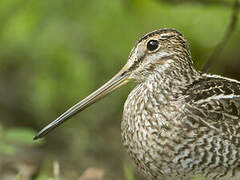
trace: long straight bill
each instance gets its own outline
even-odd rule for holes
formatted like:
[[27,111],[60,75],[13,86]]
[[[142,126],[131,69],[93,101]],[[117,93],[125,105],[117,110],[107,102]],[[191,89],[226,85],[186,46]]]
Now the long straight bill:
[[73,116],[79,112],[80,112],[98,100],[102,98],[119,87],[125,84],[129,81],[128,78],[128,69],[126,65],[122,70],[106,83],[98,89],[84,99],[73,106],[65,112],[55,120],[49,124],[45,127],[39,132],[37,134],[34,138],[34,140],[35,140],[44,136],[57,127],[64,122],[69,119]]

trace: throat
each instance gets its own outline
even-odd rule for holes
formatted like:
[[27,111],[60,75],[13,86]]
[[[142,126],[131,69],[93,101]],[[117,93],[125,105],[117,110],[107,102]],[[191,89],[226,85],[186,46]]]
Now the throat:
[[140,87],[141,85],[142,90],[145,91],[145,95],[155,95],[163,97],[161,99],[168,101],[176,99],[181,93],[184,88],[188,83],[188,80],[185,79],[177,76],[171,77],[173,76],[167,76],[159,74],[155,74],[147,79],[146,81],[139,85]]
[[157,114],[164,109],[169,106],[169,107],[176,102],[181,101],[182,94],[184,87],[183,88],[183,83],[181,82],[177,79],[161,78],[157,76],[154,76],[150,77],[145,81],[141,83],[136,87],[134,89],[129,95],[125,103],[124,110],[124,114],[127,114],[128,118],[125,119],[133,119],[129,115],[137,116],[138,113],[142,113],[144,112],[148,113]]
[[154,73],[149,76],[142,84],[150,89],[152,89],[158,93],[162,93],[168,96],[176,95],[182,91],[189,85],[200,78],[201,77],[201,73],[196,70],[191,66],[189,65],[181,67],[180,65],[172,65],[166,69],[162,67],[161,66],[158,70],[157,68]]

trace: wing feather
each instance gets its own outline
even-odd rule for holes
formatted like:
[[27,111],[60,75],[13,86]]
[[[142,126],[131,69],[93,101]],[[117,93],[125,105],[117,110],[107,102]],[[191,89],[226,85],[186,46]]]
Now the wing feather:
[[212,77],[212,76],[204,76],[204,78],[197,81],[190,85],[185,92],[187,104],[186,109],[187,113],[192,119],[202,123],[203,124],[216,131],[224,134],[230,136],[240,137],[240,82],[235,80],[227,79],[217,76]]

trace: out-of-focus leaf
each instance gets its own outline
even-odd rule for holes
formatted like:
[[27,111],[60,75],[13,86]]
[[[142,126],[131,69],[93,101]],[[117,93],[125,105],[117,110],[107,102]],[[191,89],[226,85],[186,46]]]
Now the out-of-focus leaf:
[[21,180],[22,178],[21,179],[21,174],[19,172],[15,179],[16,180]]
[[0,144],[0,153],[2,153],[10,155],[14,155],[16,153],[16,149],[13,145],[7,144]]
[[3,128],[0,123],[0,142],[2,140]]
[[37,176],[39,177],[36,178],[36,180],[49,180],[53,179],[46,174],[41,174]]
[[9,142],[13,142],[18,144],[29,145],[35,145],[40,143],[43,141],[33,141],[33,137],[35,136],[36,132],[30,129],[24,128],[15,128],[8,130],[5,134],[4,136],[6,141]]
[[124,164],[124,169],[123,167],[124,171],[125,180],[135,180],[134,176],[134,172],[132,168],[129,164]]

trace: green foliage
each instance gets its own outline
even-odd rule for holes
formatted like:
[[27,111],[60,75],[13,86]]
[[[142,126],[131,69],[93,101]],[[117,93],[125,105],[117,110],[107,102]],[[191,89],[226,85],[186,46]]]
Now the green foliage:
[[0,145],[0,153],[2,153],[10,155],[14,155],[16,152],[16,147],[10,144],[2,143]]
[[28,128],[12,128],[5,132],[4,140],[8,142],[19,144],[26,145],[35,145],[41,143],[42,140],[38,141],[33,141],[33,137],[35,136],[36,132]]
[[3,137],[3,128],[0,123],[0,139],[4,138]]
[[124,164],[123,168],[124,172],[125,180],[135,180],[134,176],[134,172],[132,168],[133,167],[128,164]]
[[52,178],[46,174],[42,174],[38,175],[38,176],[36,180],[51,180]]
[[21,174],[20,173],[16,176],[15,180],[21,180]]
[[21,146],[35,146],[44,142],[42,140],[38,141],[37,142],[33,141],[33,136],[37,133],[29,128],[14,128],[7,130],[3,130],[3,128],[0,123],[0,154],[2,153],[10,155],[14,155]]

